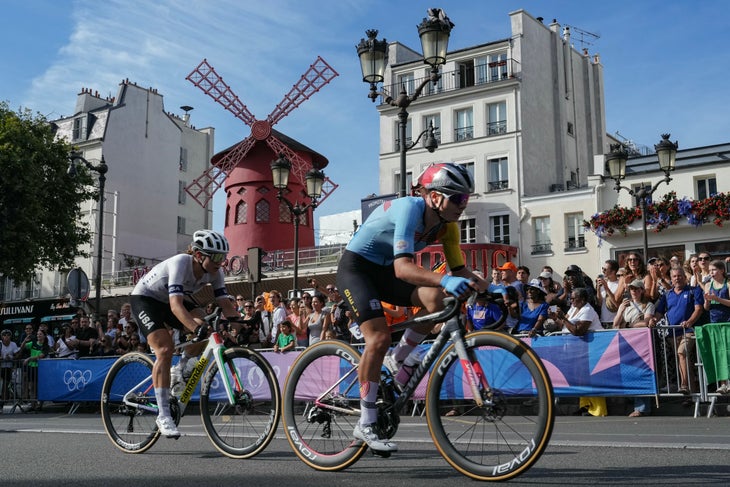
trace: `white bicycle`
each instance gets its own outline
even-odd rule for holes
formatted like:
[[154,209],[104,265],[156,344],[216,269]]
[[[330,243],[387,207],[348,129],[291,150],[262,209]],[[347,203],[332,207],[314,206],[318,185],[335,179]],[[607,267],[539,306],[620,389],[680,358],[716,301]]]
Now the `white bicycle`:
[[[190,375],[182,384],[172,386],[170,407],[174,422],[178,424],[200,381],[200,413],[206,433],[216,448],[227,456],[240,459],[250,458],[263,451],[273,438],[277,429],[281,411],[281,396],[276,375],[268,361],[258,352],[245,348],[226,348],[220,335],[215,331],[208,339],[207,345]],[[155,422],[158,412],[152,379],[153,360],[149,355],[132,352],[121,357],[112,365],[102,386],[101,413],[105,430],[113,444],[122,451],[129,453],[141,453],[146,451],[161,437]],[[187,342],[175,348],[179,351],[195,342]],[[214,330],[220,315],[213,318]]]

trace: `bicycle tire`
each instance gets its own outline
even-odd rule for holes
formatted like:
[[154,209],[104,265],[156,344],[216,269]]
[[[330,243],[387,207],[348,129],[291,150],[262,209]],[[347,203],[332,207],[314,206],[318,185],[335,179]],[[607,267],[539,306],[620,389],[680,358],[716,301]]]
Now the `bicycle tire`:
[[[336,471],[344,469],[356,462],[365,452],[367,444],[353,438],[353,430],[360,417],[359,383],[356,366],[361,358],[359,352],[348,344],[332,340],[319,342],[305,349],[294,362],[287,377],[283,397],[283,420],[286,437],[293,451],[304,463],[317,470],[324,471]],[[321,405],[314,405],[315,399],[322,395],[344,377],[335,391],[322,398]]]
[[[152,383],[152,373],[153,361],[146,355],[136,352],[132,352],[121,357],[113,363],[103,383],[101,399],[101,414],[104,427],[109,438],[116,447],[127,453],[142,453],[146,451],[156,442],[160,435],[155,421],[158,413],[127,405],[122,402],[123,396],[128,393],[134,394],[135,400],[143,404],[156,408],[156,400]],[[137,384],[135,390],[129,389]]]
[[541,456],[548,444],[554,424],[554,398],[552,384],[543,364],[531,348],[516,338],[495,331],[480,331],[466,336],[468,354],[475,357],[490,386],[489,391],[481,390],[482,399],[492,399],[492,403],[478,408],[466,383],[461,381],[462,364],[452,343],[440,356],[432,369],[427,388],[426,415],[431,436],[440,454],[459,472],[473,479],[485,481],[501,481],[513,478],[527,471]]
[[[200,396],[200,412],[205,431],[212,443],[220,452],[229,457],[239,459],[251,458],[264,450],[274,437],[277,429],[281,413],[281,395],[274,370],[268,362],[261,354],[246,348],[231,348],[224,351],[222,355],[224,366],[228,371],[236,402],[231,405],[225,392],[217,362],[213,361],[202,381]],[[234,366],[236,370],[235,378],[229,373]]]

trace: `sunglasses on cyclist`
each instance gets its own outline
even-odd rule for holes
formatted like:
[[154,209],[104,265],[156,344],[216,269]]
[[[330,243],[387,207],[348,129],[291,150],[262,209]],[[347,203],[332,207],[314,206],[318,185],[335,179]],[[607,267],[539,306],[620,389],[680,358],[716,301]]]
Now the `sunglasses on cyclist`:
[[211,254],[201,253],[204,257],[208,257],[209,258],[211,262],[218,264],[218,263],[222,263],[226,258],[226,254],[219,253]]
[[444,196],[452,203],[458,206],[460,206],[468,202],[470,195],[468,194],[453,194],[451,195],[442,195]]

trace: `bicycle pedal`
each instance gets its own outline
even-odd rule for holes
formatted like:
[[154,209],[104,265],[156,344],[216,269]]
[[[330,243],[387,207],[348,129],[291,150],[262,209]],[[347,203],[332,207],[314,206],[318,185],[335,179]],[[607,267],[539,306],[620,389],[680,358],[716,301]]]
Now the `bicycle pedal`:
[[391,456],[392,452],[379,450],[375,450],[371,448],[372,455],[383,458],[388,458]]

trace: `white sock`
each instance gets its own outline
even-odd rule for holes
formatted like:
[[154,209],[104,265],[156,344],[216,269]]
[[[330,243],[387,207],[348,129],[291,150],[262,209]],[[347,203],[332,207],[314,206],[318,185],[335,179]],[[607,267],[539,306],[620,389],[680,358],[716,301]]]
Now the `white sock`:
[[155,388],[155,395],[157,400],[158,408],[158,416],[171,416],[170,409],[169,398],[170,400],[170,388]]
[[377,422],[377,408],[376,403],[379,384],[375,382],[368,382],[365,384],[361,384],[360,391],[361,401],[360,399],[361,413],[360,424],[364,426]]

